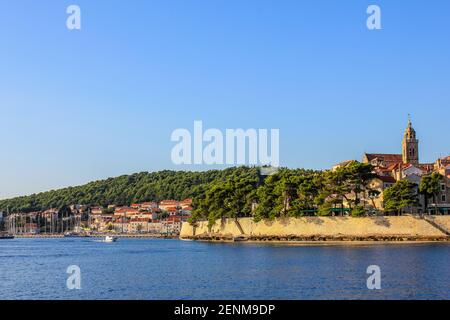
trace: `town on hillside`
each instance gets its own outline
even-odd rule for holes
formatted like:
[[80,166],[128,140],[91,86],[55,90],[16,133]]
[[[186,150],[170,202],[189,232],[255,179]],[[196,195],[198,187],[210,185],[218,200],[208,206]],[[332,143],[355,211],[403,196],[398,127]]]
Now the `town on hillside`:
[[83,236],[108,233],[116,233],[134,235],[167,236],[177,236],[180,232],[182,223],[187,221],[191,217],[192,207],[192,199],[186,199],[181,201],[171,200],[164,200],[160,202],[150,202],[138,203],[127,206],[108,205],[108,207],[77,205],[72,205],[58,209],[54,208],[39,212],[21,213],[10,214],[4,217],[4,227],[9,234],[19,235],[58,234],[68,236]]
[[[350,215],[354,216],[402,214],[429,215],[450,215],[450,156],[442,157],[431,163],[421,163],[419,156],[419,141],[410,119],[402,141],[402,152],[398,154],[368,153],[363,155],[362,163],[352,160],[341,162],[328,171],[312,173],[312,180],[304,179],[314,184],[314,177],[326,174],[322,178],[329,179],[324,187],[319,183],[315,194],[301,194],[293,180],[282,181],[283,172],[298,178],[296,173],[288,169],[270,170],[261,167],[257,179],[230,178],[232,182],[244,181],[240,184],[219,182],[215,186],[208,189],[206,193],[216,193],[223,196],[210,195],[196,200],[197,210],[193,210],[192,199],[137,203],[126,206],[111,205],[104,207],[74,204],[37,212],[13,212],[6,215],[0,212],[0,221],[4,231],[16,235],[31,235],[44,234],[73,236],[112,233],[127,235],[172,236],[179,235],[183,222],[190,221],[194,223],[200,220],[215,221],[219,218],[234,217],[250,217],[262,219],[286,216],[331,215]],[[272,193],[270,183],[279,183]],[[241,198],[233,197],[238,189]],[[274,175],[281,176],[272,180],[267,178]],[[216,208],[226,208],[225,213]],[[273,214],[273,208],[281,210]],[[316,200],[323,201],[317,206]],[[257,188],[261,193],[254,193]],[[251,206],[244,208],[251,201]]]
[[[398,182],[405,181],[409,182],[415,189],[419,200],[416,205],[409,206],[403,211],[414,214],[450,214],[450,156],[443,157],[438,159],[433,163],[421,163],[419,157],[419,141],[410,118],[402,141],[402,154],[364,153],[362,162],[373,166],[376,176],[369,184],[370,190],[376,192],[370,192],[361,195],[362,201],[364,206],[380,211],[385,211],[385,207],[386,203],[384,197],[385,191],[393,186]],[[419,191],[419,187],[425,179],[430,179],[430,177],[435,177],[439,180],[434,183],[437,187],[432,188],[427,194]],[[331,170],[336,171],[351,164],[354,161],[350,160],[335,165]]]

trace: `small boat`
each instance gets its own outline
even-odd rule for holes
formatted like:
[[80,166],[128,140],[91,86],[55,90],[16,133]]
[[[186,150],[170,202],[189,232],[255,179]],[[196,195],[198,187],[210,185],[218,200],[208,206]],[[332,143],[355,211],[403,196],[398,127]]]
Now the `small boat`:
[[10,234],[0,234],[0,240],[10,240],[15,238],[15,236]]
[[113,236],[107,236],[104,238],[104,242],[109,242],[107,243],[115,242],[117,241],[117,237]]

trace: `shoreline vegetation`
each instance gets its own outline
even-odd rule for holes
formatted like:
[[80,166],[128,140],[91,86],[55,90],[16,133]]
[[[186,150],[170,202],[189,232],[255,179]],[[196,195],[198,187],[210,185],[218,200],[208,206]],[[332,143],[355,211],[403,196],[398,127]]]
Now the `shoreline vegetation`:
[[[183,223],[180,238],[190,240],[234,241],[241,236],[243,241],[373,241],[447,241],[450,234],[448,225],[441,227],[433,221],[427,221],[427,214],[416,215],[414,219],[420,220],[429,227],[440,232],[436,234],[416,234],[414,228],[401,232],[392,231],[388,234],[373,232],[354,234],[339,233],[327,234],[321,227],[312,233],[301,234],[301,228],[293,232],[285,231],[279,233],[245,232],[238,221],[247,219],[255,224],[261,223],[266,224],[288,219],[316,219],[318,225],[323,223],[322,219],[335,219],[342,218],[342,225],[351,225],[351,221],[376,218],[405,217],[420,207],[420,212],[428,212],[431,203],[421,204],[420,197],[432,198],[439,189],[439,183],[444,177],[434,173],[430,176],[432,181],[424,178],[420,185],[404,180],[400,180],[389,187],[381,190],[373,187],[372,183],[378,176],[374,167],[370,164],[351,161],[344,166],[331,170],[318,171],[314,170],[278,168],[265,175],[262,167],[238,167],[200,172],[180,171],[165,171],[150,173],[145,172],[92,182],[82,186],[72,187],[0,201],[0,210],[7,214],[24,213],[51,208],[64,208],[70,205],[99,206],[104,207],[122,205],[127,206],[141,202],[192,198],[192,214],[188,221]],[[225,231],[214,233],[213,229],[222,225],[225,220],[233,221],[238,230],[230,235]],[[188,228],[196,229],[199,224],[204,228],[203,232],[185,233]],[[387,222],[380,222],[381,227]]]
[[[428,199],[438,193],[440,179],[445,178],[438,174],[433,174],[434,181],[425,181],[424,185],[419,185],[403,180],[381,191],[371,186],[371,182],[378,177],[374,167],[370,164],[352,161],[348,164],[335,170],[315,170],[279,168],[269,175],[263,175],[261,167],[234,167],[221,170],[213,170],[201,172],[185,171],[163,171],[150,173],[144,172],[96,181],[81,186],[71,187],[8,199],[0,200],[0,213],[26,213],[75,205],[107,207],[111,205],[120,206],[129,206],[134,203],[157,202],[167,199],[180,200],[192,198],[193,212],[191,222],[207,220],[212,224],[219,218],[253,217],[256,221],[264,219],[272,220],[279,217],[350,215],[354,217],[372,215],[400,215],[410,212],[411,208],[420,206],[419,195],[426,195]],[[376,201],[383,195],[383,201],[377,205]],[[432,205],[427,202],[426,207]]]

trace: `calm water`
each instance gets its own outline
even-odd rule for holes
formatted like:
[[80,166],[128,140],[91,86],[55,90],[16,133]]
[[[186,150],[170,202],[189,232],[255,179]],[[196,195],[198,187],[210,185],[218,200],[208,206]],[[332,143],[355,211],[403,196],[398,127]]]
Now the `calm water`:
[[[91,239],[17,239],[0,241],[0,297],[4,299],[357,299],[450,299],[450,244],[413,245],[339,246],[292,246],[257,244],[215,244],[166,240],[121,239],[113,244],[101,243]],[[366,286],[366,270],[369,265],[380,265],[382,273],[382,291],[369,291]],[[67,268],[71,265],[79,265],[82,275],[81,290],[68,290],[66,286]]]

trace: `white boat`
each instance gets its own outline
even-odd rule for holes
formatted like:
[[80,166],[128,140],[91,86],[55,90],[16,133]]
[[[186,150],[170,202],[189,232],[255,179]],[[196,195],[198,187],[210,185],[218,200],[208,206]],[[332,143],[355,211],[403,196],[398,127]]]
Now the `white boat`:
[[109,242],[107,243],[115,242],[117,241],[117,237],[113,236],[107,236],[104,238],[104,242]]

